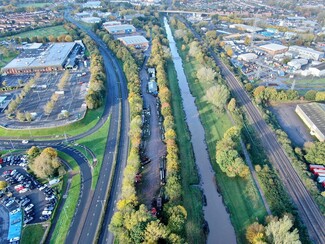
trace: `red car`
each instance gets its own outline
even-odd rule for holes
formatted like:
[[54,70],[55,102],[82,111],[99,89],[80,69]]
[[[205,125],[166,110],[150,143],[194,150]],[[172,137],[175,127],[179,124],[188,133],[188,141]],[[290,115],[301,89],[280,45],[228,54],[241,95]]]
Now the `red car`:
[[3,172],[3,176],[8,175],[10,175],[12,171],[13,170],[7,170]]

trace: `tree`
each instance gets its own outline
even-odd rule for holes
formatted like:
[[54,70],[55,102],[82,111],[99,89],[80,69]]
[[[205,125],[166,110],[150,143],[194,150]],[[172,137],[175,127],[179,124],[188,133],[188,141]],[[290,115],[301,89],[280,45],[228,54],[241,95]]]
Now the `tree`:
[[215,106],[217,112],[221,112],[226,104],[229,97],[230,92],[229,91],[224,85],[217,85],[208,89],[205,96],[206,100]]
[[19,111],[17,111],[16,114],[16,118],[21,122],[25,121],[25,114]]
[[264,226],[260,224],[257,222],[255,222],[248,227],[246,231],[246,239],[250,242],[248,243],[256,244],[264,242],[265,238],[265,230]]
[[226,54],[230,57],[232,57],[233,53],[233,51],[231,47],[232,46],[226,46],[225,48]]
[[202,67],[198,69],[197,73],[197,77],[199,81],[204,83],[213,82],[215,78],[216,74],[214,70],[213,69],[208,67],[202,66]]
[[244,42],[245,45],[248,46],[251,44],[251,38],[250,38],[247,36],[246,35]]
[[2,190],[6,188],[7,186],[7,182],[5,181],[0,181],[0,190]]
[[61,164],[57,155],[57,152],[52,148],[45,148],[40,155],[36,157],[32,163],[31,162],[30,167],[32,170],[38,177],[43,178],[48,178],[52,176],[56,173],[59,168]]
[[310,90],[306,92],[304,96],[306,100],[310,101],[314,101],[315,100],[317,91],[313,90]]
[[265,229],[266,236],[268,241],[271,243],[284,244],[288,243],[295,244],[299,244],[301,243],[299,239],[299,234],[297,228],[292,231],[291,230],[293,226],[293,222],[292,221],[288,216],[289,215],[284,215],[284,217],[278,220],[276,218],[271,220],[268,224]]
[[228,110],[231,112],[235,111],[236,107],[236,102],[235,98],[231,98],[231,99],[228,104]]
[[33,158],[34,160],[37,156],[41,155],[39,154],[41,153],[39,148],[35,146],[32,146],[27,152],[27,153],[29,160],[33,161]]
[[321,91],[323,92],[317,92],[315,98],[316,101],[325,101],[325,91]]
[[44,107],[44,110],[45,114],[50,115],[54,108],[54,103],[51,99],[51,101],[48,101]]
[[325,160],[324,162],[325,154],[325,142],[317,142],[313,143],[310,143],[309,146],[306,146],[305,144],[305,151],[307,151],[307,153],[305,156],[306,160],[310,163],[315,164],[320,164],[325,165]]
[[145,231],[145,243],[156,243],[160,240],[162,240],[166,239],[169,233],[168,229],[158,220],[154,221],[153,221],[148,224]]
[[171,232],[176,233],[181,235],[184,234],[186,221],[187,216],[187,212],[185,208],[183,206],[179,205],[171,207],[167,210],[168,218],[168,223],[167,227]]

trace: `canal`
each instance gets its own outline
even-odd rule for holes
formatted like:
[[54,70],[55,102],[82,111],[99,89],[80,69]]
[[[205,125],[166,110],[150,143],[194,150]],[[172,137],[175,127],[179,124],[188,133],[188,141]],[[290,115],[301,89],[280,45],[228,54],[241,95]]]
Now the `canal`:
[[186,115],[186,119],[191,135],[191,140],[193,147],[197,167],[200,175],[201,181],[200,183],[207,200],[207,206],[204,207],[204,217],[208,224],[210,232],[207,238],[207,244],[222,244],[226,243],[229,244],[236,243],[236,238],[233,226],[232,226],[229,215],[226,210],[221,197],[217,190],[215,180],[215,175],[211,165],[205,141],[205,133],[199,117],[198,110],[195,103],[195,99],[192,95],[184,72],[182,60],[179,55],[177,49],[170,27],[166,18],[165,17],[164,22],[172,57],[177,74],[178,82],[183,103],[183,108]]

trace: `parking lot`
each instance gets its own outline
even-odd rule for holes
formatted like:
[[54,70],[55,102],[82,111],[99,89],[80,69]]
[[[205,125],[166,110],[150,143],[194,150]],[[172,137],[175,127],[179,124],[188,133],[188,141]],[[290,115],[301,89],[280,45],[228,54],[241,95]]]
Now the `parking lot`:
[[[67,124],[82,118],[86,111],[85,98],[90,77],[90,73],[87,68],[83,67],[83,69],[79,71],[70,71],[70,76],[64,90],[59,92],[57,85],[63,75],[64,71],[58,72],[42,73],[40,78],[36,82],[35,86],[28,92],[16,110],[24,113],[27,112],[31,113],[33,117],[33,121],[29,122],[20,122],[16,119],[8,119],[2,110],[0,110],[0,115],[1,125],[5,124],[8,128],[24,128],[27,126],[35,128],[46,127],[54,127]],[[24,75],[6,76],[6,82],[12,84],[13,84],[19,80],[26,82],[34,75]],[[45,115],[44,108],[47,103],[56,92],[58,95],[58,99],[52,111],[49,115]],[[70,116],[67,118],[59,118],[59,114],[66,110]],[[15,91],[16,95],[20,92]]]
[[6,192],[1,192],[1,202],[11,213],[19,210],[24,211],[23,224],[29,224],[41,222],[48,220],[51,216],[56,205],[57,199],[53,189],[41,184],[31,175],[25,170],[28,163],[25,156],[20,155],[16,155],[14,156],[9,156],[4,158],[0,172],[0,179],[1,181],[5,180],[8,184]]
[[283,104],[278,104],[271,107],[271,111],[275,114],[279,123],[282,128],[288,135],[288,136],[293,143],[294,145],[302,147],[305,142],[310,141],[314,141],[314,139],[310,134],[309,130],[305,125],[303,122],[295,112],[295,109],[297,104],[295,103],[281,103]]

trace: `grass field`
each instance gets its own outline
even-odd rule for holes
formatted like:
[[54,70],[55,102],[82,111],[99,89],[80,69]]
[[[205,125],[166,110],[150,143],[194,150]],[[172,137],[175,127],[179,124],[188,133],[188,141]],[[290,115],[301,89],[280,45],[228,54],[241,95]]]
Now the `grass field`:
[[63,205],[63,210],[60,214],[59,218],[54,230],[50,243],[64,243],[64,241],[68,232],[73,216],[75,212],[79,197],[80,190],[81,178],[79,171],[79,167],[72,157],[64,153],[59,152],[59,156],[67,162],[73,170],[74,175],[72,178],[69,192],[64,206]]
[[[295,79],[295,88],[300,90],[304,92],[303,95],[306,91],[311,90],[325,90],[325,78],[307,78],[303,79]],[[291,79],[289,79],[284,82],[284,83],[291,87],[293,80]]]
[[194,186],[199,184],[199,179],[195,163],[190,136],[185,119],[185,114],[183,110],[182,101],[178,84],[176,73],[173,62],[170,59],[167,63],[167,72],[169,83],[169,87],[173,95],[171,103],[176,126],[177,140],[181,165],[181,172],[183,192],[183,202],[187,211],[186,234],[188,243],[205,243],[205,238],[202,227],[203,221],[202,198],[202,194],[198,187]]
[[[93,190],[96,186],[103,159],[106,144],[108,136],[108,134],[110,123],[110,118],[108,118],[108,119],[102,127],[97,131],[91,135],[87,137],[81,139],[77,141],[78,143],[86,146],[92,150],[96,156],[97,160],[97,163],[93,170],[92,184],[92,188]],[[88,155],[88,160],[92,160],[89,154]]]
[[22,3],[17,5],[17,7],[29,7],[42,8],[48,5],[49,7],[52,3],[47,2],[47,3],[45,2],[43,3]]
[[72,136],[77,135],[89,130],[91,128],[97,123],[103,112],[104,108],[103,106],[95,110],[88,110],[85,116],[82,120],[76,122],[69,125],[53,128],[40,129],[22,130],[16,130],[6,129],[0,126],[0,137],[9,137],[12,139],[20,139],[24,138],[33,139],[33,137],[46,137],[42,139],[53,139],[53,137],[58,138],[64,138],[64,132],[68,136]]
[[22,236],[21,241],[22,244],[30,244],[41,243],[41,241],[42,239],[46,228],[44,227],[40,224],[35,224],[37,225],[29,225],[24,228],[22,232]]
[[[184,70],[188,80],[192,94],[197,98],[196,103],[200,114],[200,118],[206,133],[206,140],[212,165],[216,175],[217,183],[222,193],[224,201],[230,213],[231,220],[236,232],[238,243],[246,243],[245,233],[247,226],[258,219],[263,220],[266,214],[266,211],[256,188],[253,183],[252,178],[244,179],[238,177],[232,178],[227,177],[220,169],[215,161],[216,143],[220,138],[222,138],[225,131],[232,126],[231,122],[226,113],[224,113],[217,115],[214,111],[213,107],[203,99],[207,86],[201,83],[195,82],[196,75],[196,71],[199,65],[193,58],[188,62],[183,62]],[[180,43],[177,43],[179,52],[183,60],[185,60],[187,50],[181,52]]]
[[8,37],[4,37],[0,38],[0,42],[1,40],[5,40],[9,38],[11,39],[17,37],[26,38],[24,37],[29,37],[29,38],[37,36],[40,37],[47,37],[51,35],[57,37],[63,34],[67,34],[68,32],[64,29],[63,25],[58,25],[56,26],[46,27],[34,30],[32,30],[24,32]]
[[16,57],[17,57],[18,53],[19,52],[9,51],[9,55],[6,57],[2,57],[0,60],[0,69],[4,67],[6,65],[12,60]]

